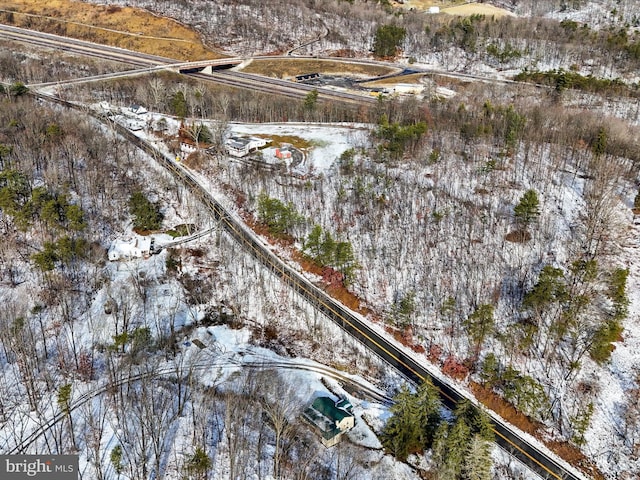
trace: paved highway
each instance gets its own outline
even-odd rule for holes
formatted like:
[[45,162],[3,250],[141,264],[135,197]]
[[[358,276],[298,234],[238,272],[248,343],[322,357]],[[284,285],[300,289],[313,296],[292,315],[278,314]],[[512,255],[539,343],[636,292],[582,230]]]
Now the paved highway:
[[[40,46],[103,59],[121,62],[138,67],[146,67],[187,68],[191,65],[201,65],[202,61],[185,63],[170,58],[136,52],[124,49],[97,44],[90,42],[0,24],[0,38],[4,38]],[[213,75],[195,73],[189,74],[205,81],[211,81],[232,86],[270,93],[274,93],[295,98],[304,98],[310,90],[317,89],[320,100],[332,100],[357,105],[373,105],[378,100],[366,95],[315,87],[279,79],[228,70],[224,71],[220,70]],[[284,56],[257,56],[252,58],[257,60],[264,59],[273,60],[279,58],[291,60],[301,59],[341,61],[347,63],[392,67],[401,71],[405,69],[404,65],[365,59],[339,59],[335,57]],[[527,83],[435,69],[422,69],[412,66],[413,70],[427,74],[436,74],[464,80],[493,83],[533,85]],[[239,58],[228,58],[231,63],[245,59]],[[211,63],[222,62],[226,59],[216,59]],[[74,79],[69,82],[80,83],[81,79]],[[541,85],[535,85],[540,88],[548,89],[549,87]],[[62,85],[66,82],[56,82]]]
[[[474,399],[462,393],[444,378],[434,375],[409,354],[369,326],[366,320],[345,307],[281,260],[238,218],[231,215],[200,183],[194,175],[147,143],[119,125],[115,125],[116,129],[126,138],[154,157],[197,196],[227,232],[277,277],[294,289],[317,309],[328,317],[391,365],[412,382],[417,383],[430,379],[439,391],[444,404],[451,408],[462,399]],[[581,480],[585,478],[565,464],[524,439],[522,434],[505,423],[491,412],[492,423],[498,444],[544,478],[552,479]]]
[[[203,61],[185,62],[170,58],[136,52],[128,50],[60,36],[0,24],[0,37],[53,49],[129,64],[138,67],[163,67],[176,70],[202,65]],[[290,81],[230,70],[217,70],[213,75],[198,73],[188,73],[204,81],[212,81],[217,83],[295,98],[303,98],[312,90],[318,90],[320,100],[332,100],[354,105],[373,105],[377,102],[376,98],[363,94],[316,87]],[[404,69],[404,65],[365,59],[339,59],[335,57],[299,57],[284,56],[257,56],[252,58],[258,60],[264,59],[272,60],[280,58],[290,60],[301,59],[341,61],[347,63],[398,68],[398,72]],[[449,76],[454,78],[486,82],[511,84],[524,82],[515,82],[511,80],[490,78],[474,75],[430,69],[412,68],[419,72]],[[212,59],[211,64],[228,62],[236,64],[245,59],[241,58]],[[61,85],[67,83],[80,83],[83,79],[55,82]],[[122,73],[102,76],[106,79],[125,75]],[[88,77],[85,81],[96,81],[97,77]],[[138,73],[145,73],[144,69]]]
[[[439,391],[444,404],[451,408],[458,402],[464,399],[474,400],[470,396],[461,392],[445,378],[435,375],[408,353],[368,325],[367,321],[342,305],[276,256],[241,220],[230,213],[214,198],[192,173],[125,128],[99,115],[94,116],[109,124],[125,138],[145,151],[166,168],[196,196],[210,211],[213,216],[228,233],[268,269],[307,300],[316,308],[392,366],[410,381],[418,384],[429,378]],[[496,436],[496,443],[545,479],[568,480],[582,480],[586,478],[564,462],[525,439],[523,434],[513,427],[508,425],[492,412],[488,412],[492,418],[493,429]],[[78,107],[59,100],[55,100],[74,108]]]
[[[408,379],[417,383],[430,379],[439,390],[445,405],[452,406],[462,399],[468,397],[443,378],[434,375],[409,354],[372,329],[363,319],[340,304],[282,261],[265,246],[241,220],[232,216],[198,181],[191,173],[122,126],[113,123],[97,114],[93,115],[101,121],[107,123],[129,141],[133,143],[153,157],[170,171],[199,198],[232,237],[244,246],[259,261],[322,312],[404,375]],[[535,471],[545,478],[573,480],[584,480],[583,476],[561,461],[546,453],[496,416],[492,415],[497,443]],[[22,30],[15,32],[13,27],[0,26],[0,37],[16,38],[35,37],[38,45],[68,49],[75,52],[88,52],[92,55],[110,59],[116,58],[138,66],[142,65],[175,64],[175,60],[135,53],[74,40]],[[286,89],[291,96],[296,89],[305,95],[312,87],[274,79],[268,79],[274,90]],[[257,88],[252,75],[242,74],[235,77],[246,81],[245,88]],[[52,96],[40,95],[41,98],[63,104],[71,108],[79,107]],[[363,97],[348,94],[342,101],[360,101]],[[214,78],[226,78],[227,74],[215,73]]]
[[[137,74],[164,68],[178,70],[201,65],[203,61],[193,62],[182,62],[178,60],[96,44],[89,42],[0,24],[0,37],[48,48],[61,50],[67,52],[121,62],[142,68],[134,72]],[[216,83],[295,98],[302,99],[312,90],[317,89],[320,100],[329,100],[358,105],[374,105],[377,100],[369,96],[323,88],[318,88],[290,81],[228,70],[216,70],[213,74],[193,73],[187,74],[204,81],[211,81]],[[123,71],[111,74],[88,77],[83,81],[95,81],[99,79],[115,78],[127,75]],[[244,59],[231,58],[226,60],[212,60],[211,63],[238,63]],[[69,83],[80,83],[84,79],[74,79],[54,83],[58,85]],[[33,87],[45,86],[45,83]]]

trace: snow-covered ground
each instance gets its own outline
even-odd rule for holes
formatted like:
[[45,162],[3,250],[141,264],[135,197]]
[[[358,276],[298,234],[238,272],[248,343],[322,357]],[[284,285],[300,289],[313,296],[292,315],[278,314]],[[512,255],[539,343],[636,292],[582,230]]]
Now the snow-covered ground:
[[[280,356],[270,349],[255,346],[255,333],[248,328],[232,329],[227,326],[211,326],[192,329],[179,342],[176,360],[163,363],[157,367],[161,371],[171,372],[180,367],[183,371],[195,369],[198,383],[205,388],[215,388],[219,395],[229,392],[240,395],[246,387],[245,380],[247,372],[268,372],[271,376],[276,375],[282,383],[282,392],[292,396],[293,404],[290,421],[296,421],[301,409],[317,395],[346,396],[353,405],[356,418],[356,427],[348,433],[345,442],[359,448],[359,467],[355,467],[359,479],[393,478],[414,480],[418,477],[410,467],[395,460],[382,452],[380,443],[369,425],[382,426],[388,413],[388,405],[369,396],[361,397],[353,395],[354,391],[372,391],[383,397],[384,392],[364,378],[323,365],[303,357]],[[183,309],[173,292],[180,291],[164,283],[160,288],[150,292],[153,306],[159,312],[174,312],[176,328],[185,328],[202,319],[203,311],[197,307]],[[112,264],[112,279],[116,284],[125,283],[132,272],[145,272],[145,278],[163,278],[165,253],[155,257]],[[227,478],[229,474],[226,456],[229,448],[224,437],[209,455],[218,459],[215,463],[214,478]],[[189,437],[188,432],[189,422],[185,421],[171,436],[170,452],[181,452],[188,449]],[[263,323],[263,310],[258,302],[242,302],[243,315],[250,325]],[[316,455],[328,462],[343,446],[326,449],[318,443]],[[118,431],[105,434],[105,448],[112,448],[119,443]],[[97,295],[93,315],[100,318],[104,297]],[[230,279],[239,274],[248,258],[236,259],[238,272],[230,272]],[[97,339],[110,339],[110,332],[94,331]],[[337,328],[329,325],[328,335],[339,335]],[[155,336],[167,326],[152,326]],[[281,312],[290,320],[297,318],[300,322],[302,317]],[[228,292],[219,291],[218,295],[223,298],[228,297]],[[251,280],[247,279],[247,287],[253,289]],[[85,464],[87,475],[93,470]],[[292,328],[306,328],[303,324]]]
[[[617,346],[609,368],[602,369],[587,361],[588,366],[575,380],[573,384],[584,383],[596,384],[598,392],[593,419],[586,435],[585,452],[596,461],[604,472],[614,476],[621,471],[633,471],[639,469],[634,460],[626,456],[619,433],[621,427],[621,408],[624,401],[624,393],[633,385],[634,371],[640,363],[637,353],[640,349],[637,332],[634,328],[640,307],[640,272],[635,268],[637,227],[632,227],[622,236],[625,247],[613,262],[631,268],[628,287],[631,303],[629,320],[626,325],[625,341]],[[336,162],[345,150],[351,148],[363,152],[370,144],[369,134],[371,127],[363,125],[263,124],[227,124],[227,135],[251,135],[297,137],[306,141],[312,146],[305,150],[305,162],[300,171],[312,174],[312,184],[323,185],[324,197],[333,198],[345,180],[339,178]],[[544,249],[534,253],[532,259],[538,256],[562,264],[570,260],[571,252],[564,245],[569,246],[576,225],[580,222],[586,184],[581,176],[566,172],[554,175],[553,183],[542,187],[546,215],[540,223],[548,233]],[[466,174],[451,175],[451,171],[441,165],[426,168],[425,176],[439,178],[441,169],[448,177],[449,185],[445,187],[452,195],[465,197],[482,185],[500,186],[502,173],[496,172],[478,178],[477,167],[471,164]],[[360,281],[364,286],[377,284],[379,288],[365,288],[361,290],[369,301],[383,308],[392,298],[393,291],[388,284],[383,288],[377,269],[386,270],[370,257],[372,269]],[[622,202],[616,206],[617,214],[624,222],[630,221],[628,207],[633,191],[629,184],[621,184],[618,188]],[[519,244],[503,244],[500,256],[509,263],[519,262],[528,255]],[[524,174],[519,180],[518,188],[511,195],[515,201],[519,192],[529,188],[540,188],[537,177]],[[253,299],[243,305],[248,317],[259,319],[266,305]],[[206,184],[232,209],[236,208],[232,200],[226,199],[215,179],[202,178],[202,182]],[[409,169],[390,170],[398,182],[415,181]],[[302,201],[291,196],[291,190],[282,186],[283,197],[302,205],[314,205],[313,195]],[[542,172],[551,152],[542,147],[536,153],[541,162],[537,172]],[[397,289],[409,278],[404,271],[394,272]],[[166,117],[167,131],[176,133],[179,125],[176,119]],[[491,210],[502,211],[504,199],[495,199],[489,202]],[[165,148],[153,135],[143,130],[136,133]],[[448,347],[464,351],[464,341],[458,340]],[[162,116],[150,113],[148,124],[156,124]],[[335,218],[330,210],[324,212],[320,217]],[[433,188],[434,182],[426,179],[425,188]],[[442,344],[447,340],[439,339],[437,332],[434,341]],[[281,188],[271,184],[274,194]],[[252,184],[245,179],[238,184]],[[358,246],[359,240],[354,236],[354,244]],[[496,352],[503,348],[495,345]],[[504,310],[501,314],[509,314],[509,310]],[[569,390],[561,395],[571,395]],[[317,212],[317,206],[310,209]],[[375,325],[381,331],[383,326]]]
[[585,376],[595,378],[600,391],[590,427],[586,434],[585,450],[613,479],[622,474],[629,474],[631,479],[640,472],[640,459],[628,454],[630,446],[621,435],[625,428],[622,416],[630,401],[626,394],[633,388],[638,388],[637,382],[640,371],[640,242],[640,228],[635,226],[629,229],[628,243],[620,254],[620,261],[629,268],[628,293],[630,302],[628,319],[623,335],[623,341],[616,343],[610,365],[606,368],[595,370]]
[[[325,387],[336,393],[348,393],[331,379],[319,386],[320,373],[307,371],[311,361],[284,359],[269,350],[257,348],[249,330],[231,330],[225,327],[189,329],[208,314],[203,303],[186,301],[184,287],[167,271],[168,251],[156,256],[106,264],[104,275],[109,280],[93,297],[91,307],[71,331],[69,325],[62,326],[62,331],[80,345],[110,345],[129,321],[129,328],[149,328],[153,338],[163,337],[175,330],[185,329],[186,335],[179,343],[180,367],[168,360],[160,361],[154,368],[167,372],[195,362],[206,365],[206,371],[197,377],[202,386],[232,388],[239,371],[254,368],[257,361],[267,364],[279,363],[278,369],[286,370],[285,380],[295,386],[299,402]],[[224,304],[255,331],[274,325],[284,335],[273,347],[287,356],[314,357],[327,364],[334,362],[357,371],[369,371],[385,389],[398,384],[395,378],[336,327],[318,318],[311,308],[271,277],[261,266],[218,233],[213,233],[214,242],[208,239],[197,240],[190,247],[208,252],[199,260],[190,260],[186,248],[181,271],[203,281],[213,281],[215,296],[206,300],[214,305]],[[369,146],[368,127],[360,125],[338,125],[326,126],[301,124],[247,125],[230,124],[229,133],[293,136],[307,140],[313,146],[306,152],[310,171],[316,171],[311,183],[324,182],[330,200],[339,190],[327,187],[341,182],[335,163],[347,148],[363,149]],[[588,437],[588,449],[606,472],[615,475],[623,468],[630,472],[637,467],[629,459],[621,458],[611,464],[610,446],[615,444],[615,428],[619,427],[619,411],[613,407],[630,384],[632,368],[638,364],[638,337],[629,321],[624,343],[616,349],[610,369],[598,380],[602,392]],[[548,205],[559,202],[563,213],[557,224],[548,219],[556,236],[555,259],[560,262],[567,254],[560,247],[580,209],[584,180],[578,176],[563,175],[544,193]],[[406,473],[405,478],[412,478],[408,467],[400,466],[379,452],[379,444],[364,420],[378,426],[386,415],[386,407],[366,399],[351,396],[360,418],[359,427],[351,434],[353,443],[373,450],[378,467]],[[477,166],[471,165],[454,175],[449,172],[450,184],[447,189],[453,196],[469,190],[462,177],[466,176],[481,185],[498,185],[500,180],[483,174],[478,178]],[[100,443],[104,452],[128,436],[112,417],[113,428],[105,430]],[[629,286],[633,322],[638,317],[638,270],[632,267]],[[180,421],[170,432],[173,452],[189,450],[181,441],[187,422]],[[175,205],[166,204],[165,211],[167,224],[185,223],[184,213],[179,215]],[[408,180],[423,182],[407,168],[392,171],[399,185]],[[100,385],[78,384],[72,399],[80,403],[85,392],[95,391]],[[433,185],[431,178],[442,174],[437,169],[447,169],[447,165],[427,166],[430,177],[425,177],[426,185]],[[632,244],[621,259],[633,266],[636,246]],[[60,413],[55,404],[39,412],[45,419]],[[533,178],[522,177],[520,189],[536,186]],[[214,179],[203,179],[217,195],[223,196]],[[106,312],[111,300],[117,305],[127,305],[126,310]],[[13,430],[3,429],[1,438],[11,442],[15,440]],[[162,142],[143,129],[137,132],[162,147]],[[166,117],[167,129],[177,131],[178,121]],[[25,421],[20,427],[27,432],[41,422]],[[145,123],[156,123],[161,116],[149,113]],[[407,279],[405,272],[397,271],[398,287]],[[331,348],[316,350],[312,342],[323,345],[330,341]],[[204,351],[194,344],[194,338],[206,345]],[[629,202],[630,189],[621,192]],[[213,275],[208,264],[218,264]],[[368,478],[382,478],[379,471]],[[41,448],[42,439],[32,447]],[[629,237],[636,235],[635,230],[629,230]],[[233,201],[227,199],[225,203],[233,207]],[[393,236],[378,236],[379,241]],[[359,383],[367,383],[365,379],[355,379]],[[373,269],[383,267],[373,262]],[[364,285],[372,279],[362,278]],[[218,464],[224,470],[225,460]],[[502,209],[499,203],[491,208]],[[382,292],[390,292],[388,285]],[[228,448],[221,442],[220,449]],[[325,216],[332,218],[330,210]]]
[[[109,286],[98,290],[85,317],[74,326],[59,326],[61,334],[82,345],[111,344],[125,316],[136,326],[150,327],[155,338],[175,329],[188,328],[206,316],[204,306],[187,303],[180,283],[166,274],[167,253],[145,260],[115,263],[104,267]],[[640,271],[637,247],[638,230],[635,226],[625,232],[627,243],[612,261],[629,267],[630,316],[625,325],[624,341],[617,344],[610,365],[600,369],[590,361],[576,380],[594,384],[598,390],[594,416],[586,435],[585,450],[612,479],[640,473],[639,461],[629,456],[620,434],[625,395],[634,384],[634,376],[640,366],[640,332],[637,325],[640,312]],[[291,365],[277,368],[288,373],[281,375],[294,388],[299,401],[330,386],[333,393],[348,393],[334,380],[320,381],[321,374],[307,370],[312,361],[282,357],[266,349],[255,347],[249,329],[233,330],[221,326],[195,329],[180,342],[178,357],[187,360],[205,355],[207,368],[197,379],[204,386],[224,385],[232,391],[239,372],[252,368],[256,361]],[[545,172],[543,167],[528,175],[495,172],[484,176],[477,175],[478,154],[471,161],[459,159],[422,170],[413,178],[409,166],[372,173],[385,180],[412,181],[423,187],[424,199],[414,198],[410,213],[443,213],[442,236],[453,235],[479,243],[486,231],[474,223],[466,230],[453,226],[460,219],[455,210],[435,210],[432,189],[442,188],[453,198],[477,202],[479,189],[495,190],[512,181],[510,189],[501,190],[502,199],[481,200],[483,209],[505,212],[524,189],[541,186],[536,174]],[[315,331],[317,319],[309,307],[305,306],[230,244],[217,260],[228,270],[217,272],[215,301],[232,301],[246,323],[261,326],[270,322],[304,332]],[[347,221],[360,222],[358,215],[338,215],[327,206],[334,203],[342,179],[337,179],[335,162],[346,149],[369,147],[367,125],[328,126],[301,124],[247,125],[229,124],[229,133],[295,136],[312,142],[299,173],[314,174],[312,184],[328,193],[321,203],[309,195],[302,204],[311,205],[310,217],[352,234]],[[524,262],[536,257],[562,265],[571,256],[562,243],[569,239],[583,205],[585,182],[570,173],[553,176],[553,183],[542,187],[545,209],[562,212],[559,217],[546,216],[542,224],[552,234],[527,255],[522,246],[508,244],[471,246],[466,253],[461,249],[443,251],[419,250],[448,258],[447,267],[465,255],[478,256],[487,251],[495,261]],[[412,253],[403,242],[385,244],[393,234],[378,224],[369,238],[353,240],[362,257],[372,259],[372,272],[357,285],[371,303],[384,309],[396,294],[412,287],[424,271],[445,272],[444,263],[421,263],[410,272],[392,271],[396,265],[405,265]],[[415,478],[413,471],[379,452],[379,443],[363,419],[379,426],[387,413],[384,405],[351,396],[361,421],[350,436],[353,443],[372,448],[370,464],[375,465],[363,478]],[[490,65],[476,64],[469,66],[459,51],[422,56],[415,65],[499,76],[514,73],[517,69],[501,71]],[[590,2],[584,11],[550,15],[586,23],[595,14],[607,25],[616,21],[612,2]],[[344,345],[335,358],[342,365],[347,365],[364,352],[329,325],[319,340],[319,344],[338,337]],[[101,441],[104,468],[114,476],[107,453],[125,436],[113,418]],[[190,418],[183,418],[170,431],[173,456],[188,450]],[[27,410],[21,411],[23,434],[60,412],[53,401],[33,419]],[[480,267],[457,272],[480,280],[472,294],[482,299],[480,290],[494,288],[489,280],[496,270],[480,273]],[[637,124],[637,105],[612,102],[602,108]],[[328,364],[331,356],[322,356],[293,336],[279,350],[318,356]],[[627,217],[635,186],[626,183],[619,188],[618,214]],[[130,310],[109,317],[104,309],[111,299],[131,300]],[[400,209],[392,212],[381,207],[379,219],[392,215],[409,225],[416,219]],[[387,185],[372,182],[368,187],[382,204],[389,199]],[[166,147],[138,122],[126,123],[165,151]],[[184,265],[184,271],[196,276],[211,268],[205,260],[198,264]],[[174,206],[166,206],[167,222],[178,223],[185,220]],[[93,385],[74,382],[74,400],[79,400]],[[376,264],[376,248],[381,256],[400,245],[395,262],[388,253],[384,264]],[[541,148],[535,159],[543,166],[553,154]],[[18,430],[5,424],[0,439],[13,438]],[[225,478],[228,460],[217,462],[216,476]],[[498,231],[508,223],[489,214],[487,222],[494,221]],[[421,298],[426,310],[434,310],[433,296]],[[177,131],[178,121],[167,117],[168,131]],[[625,9],[617,14],[628,15],[630,2],[618,2]],[[161,117],[155,113],[144,118],[155,124]],[[536,65],[542,70],[558,67],[554,63]],[[219,442],[219,456],[224,459],[225,442]],[[204,180],[220,195],[214,179]],[[3,381],[20,375],[15,367]],[[206,345],[204,351],[194,344],[194,338]],[[449,348],[459,347],[465,342],[457,339]],[[445,281],[458,282],[454,271]],[[205,250],[214,243],[195,243]],[[356,185],[346,185],[346,192],[356,191]],[[225,204],[234,208],[234,200],[227,198]],[[360,369],[368,360],[354,361]],[[445,337],[435,331],[436,342]],[[614,77],[619,74],[610,68],[608,75]],[[42,439],[34,448],[45,448]],[[20,294],[27,298],[31,295],[25,290]],[[386,379],[392,386],[398,379]],[[176,368],[165,363],[160,368]],[[501,352],[501,345],[490,346]],[[282,197],[293,198],[287,191]],[[354,40],[361,47],[363,39]],[[323,48],[333,47],[328,41]],[[83,459],[91,456],[83,451]],[[91,467],[85,473],[92,476]]]
[[[257,134],[287,136],[298,137],[310,142],[312,146],[305,156],[305,163],[299,167],[299,171],[318,174],[327,174],[343,152],[351,148],[357,149],[369,145],[369,134],[371,126],[359,124],[339,125],[327,125],[303,123],[271,124],[233,124],[229,125],[230,134],[244,134],[248,135]],[[265,149],[265,155],[269,155],[272,149]]]
[[[625,343],[617,347],[609,368],[601,369],[588,362],[601,378],[594,378],[586,373],[577,380],[594,381],[599,385],[600,390],[591,427],[588,432],[586,451],[596,460],[603,471],[614,476],[621,471],[632,471],[638,467],[627,462],[612,461],[611,452],[618,451],[612,448],[616,441],[616,429],[620,428],[619,406],[622,393],[628,389],[632,381],[632,365],[638,366],[637,352],[639,348],[637,334],[625,332]],[[584,181],[577,176],[561,175],[554,188],[545,188],[545,205],[550,212],[555,204],[562,215],[558,216],[554,214],[544,221],[553,233],[549,239],[552,243],[546,247],[553,251],[553,261],[562,264],[570,259],[571,253],[561,245],[569,245],[573,227],[579,220],[580,212],[584,207],[582,198],[585,188]],[[629,282],[629,295],[631,302],[630,319],[627,323],[627,330],[632,329],[637,317],[640,290],[638,286],[638,271],[632,267]],[[240,130],[247,133],[259,133],[274,132],[274,127],[305,138],[313,134],[304,131],[307,127],[291,125],[277,127],[270,125],[263,129],[255,126]],[[503,245],[502,255],[511,262],[516,261],[525,252],[517,245]],[[615,260],[618,264],[634,265],[633,257],[637,255],[635,245],[626,252],[628,256],[620,256]],[[316,138],[323,138],[322,145],[333,138],[341,139],[332,128],[329,135],[315,134]],[[521,189],[536,188],[537,184],[534,178],[523,178]],[[447,187],[453,192],[459,189],[463,191],[469,188],[464,182]],[[627,205],[618,205],[618,214],[623,218],[628,217]],[[326,168],[324,175],[330,177],[336,173],[334,169]],[[635,230],[629,230],[628,238],[632,242]],[[375,266],[367,275],[372,275],[379,266]],[[340,150],[332,152],[333,159],[337,157]],[[407,276],[401,275],[398,280],[403,281]],[[371,278],[363,281],[371,283]],[[498,211],[502,207],[494,206]],[[463,345],[458,341],[458,348]]]

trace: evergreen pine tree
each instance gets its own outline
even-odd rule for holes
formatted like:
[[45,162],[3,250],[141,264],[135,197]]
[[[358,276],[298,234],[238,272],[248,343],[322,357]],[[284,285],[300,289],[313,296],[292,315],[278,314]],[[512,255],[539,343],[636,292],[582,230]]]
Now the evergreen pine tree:
[[160,211],[159,206],[149,201],[141,191],[136,191],[131,196],[129,200],[129,205],[130,211],[134,218],[134,228],[140,230],[156,230],[160,228],[164,216]]
[[398,393],[394,398],[395,403],[390,409],[392,416],[387,422],[382,434],[382,442],[386,449],[392,452],[396,458],[402,461],[406,460],[407,456],[411,453],[422,450],[421,439],[421,426],[419,422],[419,409],[416,396],[412,394],[406,385],[403,385]]
[[609,287],[606,294],[611,300],[613,304],[613,318],[616,320],[624,320],[628,315],[628,311],[629,299],[626,292],[627,280],[629,273],[628,269],[618,268],[611,272],[609,280]]
[[419,387],[416,394],[417,400],[418,423],[421,427],[420,438],[421,443],[424,448],[428,448],[433,444],[435,432],[442,420],[440,412],[442,407],[438,392],[433,385],[430,380],[425,380]]
[[207,472],[212,466],[212,462],[210,458],[202,447],[198,447],[192,456],[188,458],[187,467],[188,472],[192,474],[196,479],[207,479]]
[[406,35],[406,30],[402,27],[391,25],[381,25],[376,29],[373,49],[376,56],[381,57],[395,57],[397,50],[401,45]]
[[514,214],[516,221],[524,227],[529,226],[539,215],[539,201],[537,193],[535,190],[529,190],[524,193],[519,202],[514,209]]
[[257,214],[260,221],[267,225],[270,233],[274,235],[283,235],[291,232],[292,229],[302,221],[302,217],[296,212],[295,208],[291,202],[286,204],[275,198],[271,198],[262,191],[257,198]]
[[472,437],[464,459],[462,471],[464,480],[491,480],[491,475],[492,462],[491,453],[491,443],[477,434]]
[[321,251],[322,251],[320,260],[323,265],[330,265],[334,264],[336,244],[336,242],[330,232],[326,231],[323,236],[321,244]]
[[443,473],[447,476],[440,478],[455,479],[459,478],[462,472],[464,462],[471,437],[471,430],[467,424],[465,418],[461,416],[457,418],[455,422],[450,429],[447,437],[446,446],[446,457],[443,468]]
[[123,456],[123,451],[121,445],[117,445],[110,451],[110,461],[115,471],[118,476],[121,474],[124,469],[122,462]]
[[487,480],[490,476],[492,463],[491,454],[491,443],[494,439],[490,418],[485,412],[479,409],[466,399],[458,404],[455,410],[455,421],[451,426],[445,421],[441,422],[436,431],[433,438],[432,458],[438,480]]
[[321,246],[322,230],[321,226],[316,224],[305,240],[303,245],[303,249],[309,256],[315,260],[319,260],[321,253]]
[[598,131],[598,133],[592,145],[592,151],[595,157],[599,157],[603,155],[606,151],[608,140],[607,133],[605,129],[601,127]]
[[[639,190],[634,198],[634,210],[640,210],[640,190]],[[1,149],[0,151],[0,160],[1,158]],[[2,147],[0,144],[0,148]]]
[[[449,425],[446,420],[442,420],[436,429],[432,444],[432,460],[436,472],[444,471],[444,468],[447,455],[447,439],[449,431]],[[439,474],[437,478],[443,478]]]
[[399,295],[392,307],[391,313],[395,322],[398,327],[402,328],[412,323],[412,318],[416,310],[415,295],[415,291],[411,290],[403,295]]
[[523,301],[523,307],[537,309],[543,308],[556,301],[562,302],[567,299],[568,295],[564,279],[564,274],[561,269],[546,265],[541,272],[538,281],[530,293],[526,294]]
[[351,243],[347,241],[342,242],[337,242],[335,245],[335,255],[334,253],[335,260],[335,264],[337,269],[342,271],[346,267],[350,265],[355,261],[355,257],[353,253],[353,249]]
[[25,94],[29,91],[29,88],[25,86],[22,82],[15,82],[10,86],[9,90],[11,94],[12,95],[18,97],[16,96],[21,96]]
[[469,337],[474,346],[474,350],[475,358],[477,358],[480,352],[483,343],[488,336],[493,333],[495,327],[494,322],[494,309],[493,305],[487,304],[482,304],[468,317],[465,323]]
[[572,442],[579,446],[583,446],[586,442],[585,435],[586,430],[589,428],[594,409],[593,403],[591,402],[584,408],[580,408],[576,415],[571,418],[571,425],[573,429]]
[[565,90],[571,86],[571,83],[566,71],[560,69],[557,73],[555,80],[555,90],[557,94],[561,94]]
[[179,118],[183,119],[187,116],[188,112],[188,108],[186,99],[182,91],[177,91],[171,99],[171,107],[174,114]]
[[488,353],[483,360],[481,370],[479,374],[483,384],[486,385],[492,386],[498,381],[500,373],[500,365],[494,353]]
[[316,108],[318,100],[318,93],[317,89],[313,89],[306,95],[303,103],[303,107],[304,111],[309,113],[314,111]]

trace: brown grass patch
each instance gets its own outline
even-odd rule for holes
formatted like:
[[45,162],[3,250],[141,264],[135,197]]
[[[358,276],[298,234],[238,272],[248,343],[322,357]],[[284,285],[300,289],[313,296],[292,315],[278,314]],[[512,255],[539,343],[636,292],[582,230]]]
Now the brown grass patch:
[[584,454],[575,447],[565,442],[551,441],[545,441],[544,443],[553,451],[569,463],[587,473],[595,480],[605,480],[605,476],[586,458]]
[[[128,49],[145,53],[183,60],[197,60],[223,57],[203,44],[198,33],[174,20],[154,15],[142,9],[88,4],[71,0],[50,0],[46,2],[39,0],[0,0],[0,10],[12,10],[12,25]],[[5,13],[0,16],[1,21],[7,23],[9,14]]]
[[392,5],[402,8],[409,9],[414,8],[417,10],[428,10],[429,7],[436,6],[440,7],[441,9],[448,6],[452,6],[463,3],[465,2],[462,0],[455,1],[455,0],[445,3],[440,0],[405,0],[401,3],[396,1],[392,1]]
[[345,61],[341,61],[314,59],[275,59],[264,60],[254,60],[243,68],[244,72],[251,73],[278,78],[289,78],[304,74],[312,73],[337,74],[347,75],[349,74],[373,77],[390,74],[399,70],[397,68],[381,66],[352,63]]
[[[332,297],[340,302],[348,308],[365,316],[373,313],[372,311],[362,305],[361,299],[347,289],[347,287],[343,285],[333,285],[329,286],[325,286],[324,290]],[[292,251],[292,257],[303,269],[305,271],[319,276],[323,276],[323,267],[319,265],[298,251]]]
[[505,240],[514,243],[524,243],[529,241],[532,237],[531,233],[524,229],[515,230],[510,232],[505,236]]
[[311,141],[304,139],[300,137],[289,135],[281,135],[259,134],[252,134],[252,136],[260,138],[268,139],[272,140],[272,146],[277,146],[283,143],[287,143],[290,144],[296,148],[303,150],[313,147],[313,143]]
[[534,435],[544,427],[516,410],[511,404],[507,402],[501,397],[492,391],[475,382],[470,381],[469,386],[476,398],[483,404],[503,418],[519,428],[519,429],[532,435]]

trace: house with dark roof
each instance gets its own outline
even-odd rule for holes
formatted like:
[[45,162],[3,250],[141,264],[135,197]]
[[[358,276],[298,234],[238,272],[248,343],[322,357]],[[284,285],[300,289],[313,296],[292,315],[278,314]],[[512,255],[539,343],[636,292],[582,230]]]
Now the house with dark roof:
[[311,404],[304,410],[302,416],[316,431],[319,435],[323,444],[328,448],[340,442],[343,434],[355,426],[355,418],[352,412],[353,407],[347,399],[343,397],[335,400],[327,396],[321,396],[315,398]]
[[148,113],[147,109],[140,105],[134,104],[130,106],[128,110],[129,112],[135,115],[143,115],[147,113]]

